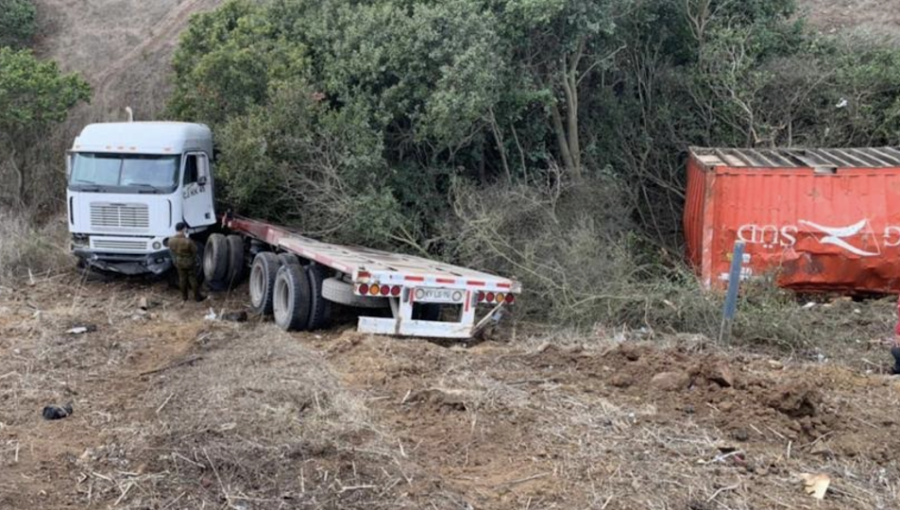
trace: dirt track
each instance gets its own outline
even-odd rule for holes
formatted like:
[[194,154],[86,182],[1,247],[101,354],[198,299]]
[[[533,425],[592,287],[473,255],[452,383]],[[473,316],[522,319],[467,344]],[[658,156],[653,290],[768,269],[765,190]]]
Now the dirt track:
[[[473,508],[477,509],[576,508],[636,509],[641,508],[894,508],[900,496],[896,412],[900,397],[900,382],[836,364],[797,364],[741,353],[712,351],[700,338],[680,337],[656,346],[594,337],[545,344],[538,340],[492,341],[469,347],[359,335],[346,326],[323,334],[287,335],[266,324],[205,322],[206,306],[190,304],[184,310],[164,285],[82,283],[64,278],[0,295],[0,508]],[[822,505],[805,495],[796,474],[821,471],[832,476],[832,488]],[[50,422],[40,418],[43,405],[72,401],[76,412],[68,419]],[[98,325],[96,332],[73,336],[65,332],[78,322]],[[231,302],[220,296],[210,304],[217,308],[240,307],[239,293]],[[136,308],[141,296],[158,303],[146,313]]]

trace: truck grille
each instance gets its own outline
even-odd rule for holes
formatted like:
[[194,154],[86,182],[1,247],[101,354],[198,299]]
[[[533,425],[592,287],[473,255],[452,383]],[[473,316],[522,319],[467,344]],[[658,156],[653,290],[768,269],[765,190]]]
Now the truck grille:
[[147,205],[143,204],[119,204],[97,203],[91,203],[91,225],[95,228],[118,228],[145,229],[149,228],[149,210]]
[[147,247],[147,242],[142,240],[128,240],[106,239],[92,239],[93,249],[98,250],[133,251],[144,251]]

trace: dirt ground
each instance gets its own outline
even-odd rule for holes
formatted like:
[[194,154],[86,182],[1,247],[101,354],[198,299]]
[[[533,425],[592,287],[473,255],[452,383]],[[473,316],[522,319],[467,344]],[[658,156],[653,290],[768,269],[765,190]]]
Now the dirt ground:
[[807,14],[811,23],[826,33],[834,34],[846,32],[860,32],[889,37],[896,40],[900,31],[900,9],[896,0],[798,0],[798,5],[803,13]]
[[[705,339],[684,335],[648,343],[619,338],[555,337],[527,338],[508,325],[505,339],[466,345],[361,335],[348,324],[322,333],[287,334],[259,321],[236,323],[204,319],[208,312],[241,309],[244,294],[218,295],[206,303],[184,305],[164,283],[86,283],[69,274],[16,289],[0,288],[0,509],[120,508],[131,509],[207,508],[640,509],[796,508],[837,509],[895,509],[900,501],[897,428],[900,382],[878,373],[884,354],[861,347],[836,361],[806,362],[714,348]],[[800,473],[827,474],[832,482],[823,502],[805,494]],[[69,418],[49,422],[41,417],[43,406],[71,402],[75,411]],[[96,332],[66,333],[75,326],[96,326]],[[149,310],[139,309],[140,297],[148,300]]]

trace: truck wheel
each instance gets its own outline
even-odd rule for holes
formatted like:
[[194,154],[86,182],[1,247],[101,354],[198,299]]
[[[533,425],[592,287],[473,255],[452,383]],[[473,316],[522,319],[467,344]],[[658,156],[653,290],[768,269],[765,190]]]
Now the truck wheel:
[[308,329],[313,330],[326,329],[330,323],[331,305],[330,301],[324,299],[322,291],[325,278],[325,270],[320,266],[316,264],[310,264],[305,268],[310,285],[311,303],[310,317]]
[[279,267],[279,262],[276,255],[270,252],[261,252],[255,257],[250,274],[250,292],[251,306],[256,313],[263,315],[271,315],[273,311],[273,293],[276,277]]
[[310,287],[306,271],[298,264],[283,264],[276,275],[273,297],[273,309],[275,322],[282,329],[286,331],[301,331],[307,329],[309,322],[311,308]]
[[351,307],[373,309],[384,308],[388,308],[390,304],[387,298],[383,298],[365,297],[354,294],[354,286],[338,278],[329,278],[323,281],[322,290],[322,294],[325,299],[332,302]]
[[234,288],[240,283],[244,275],[245,257],[244,242],[242,237],[238,235],[228,235],[226,239],[228,250],[229,260],[227,277],[226,281],[229,288]]
[[282,253],[277,255],[280,264],[284,265],[288,264],[301,265],[299,258],[295,255],[291,253]]
[[228,243],[224,235],[217,233],[209,235],[204,253],[203,264],[203,270],[205,278],[212,286],[223,283],[228,275],[229,263]]

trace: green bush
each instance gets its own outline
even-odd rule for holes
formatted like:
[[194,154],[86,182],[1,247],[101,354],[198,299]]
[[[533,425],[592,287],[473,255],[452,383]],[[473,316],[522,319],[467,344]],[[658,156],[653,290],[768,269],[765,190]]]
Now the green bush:
[[36,9],[31,0],[0,0],[0,46],[7,46],[18,48],[30,45],[31,41],[37,30]]
[[90,87],[82,78],[74,74],[63,74],[53,61],[41,61],[34,57],[30,50],[14,50],[10,48],[0,48],[0,176],[7,185],[0,187],[0,203],[10,203],[18,206],[29,205],[36,199],[46,199],[45,191],[58,182],[59,171],[47,171],[41,164],[41,143],[47,139],[50,128],[66,119],[72,107],[90,98]]

